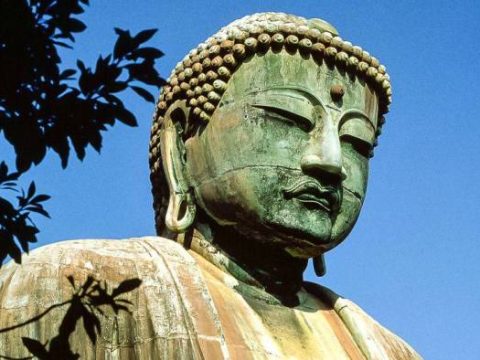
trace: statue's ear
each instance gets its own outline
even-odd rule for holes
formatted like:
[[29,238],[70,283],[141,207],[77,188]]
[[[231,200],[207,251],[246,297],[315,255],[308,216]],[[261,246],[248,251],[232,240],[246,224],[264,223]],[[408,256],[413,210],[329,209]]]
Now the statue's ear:
[[189,114],[189,109],[186,105],[186,100],[178,100],[169,107],[164,116],[164,122],[160,134],[161,152],[164,172],[169,188],[169,201],[165,221],[166,226],[172,231],[178,233],[185,232],[193,223],[195,218],[196,208],[193,196],[189,190],[190,187],[185,172],[185,147],[181,135],[187,121]]

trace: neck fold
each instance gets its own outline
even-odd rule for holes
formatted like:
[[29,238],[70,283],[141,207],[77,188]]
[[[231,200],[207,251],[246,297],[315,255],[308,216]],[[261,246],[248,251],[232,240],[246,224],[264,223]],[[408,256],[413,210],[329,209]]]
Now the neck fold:
[[307,264],[307,259],[294,258],[283,250],[261,243],[254,239],[245,237],[229,228],[225,227],[218,227],[214,229],[194,229],[192,232],[180,235],[177,240],[200,255],[219,268],[229,273],[241,282],[263,289],[275,297],[283,304],[287,306],[297,306],[299,302],[297,295],[303,284],[303,273]]

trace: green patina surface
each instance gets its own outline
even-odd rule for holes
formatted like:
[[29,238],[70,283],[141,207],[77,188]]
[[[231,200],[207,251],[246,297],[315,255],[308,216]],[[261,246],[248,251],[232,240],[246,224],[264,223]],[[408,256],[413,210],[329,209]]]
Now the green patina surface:
[[[369,154],[373,146],[377,124],[376,96],[364,82],[324,63],[319,65],[312,59],[305,59],[299,54],[269,52],[249,59],[233,76],[218,107],[207,126],[186,142],[187,175],[195,192],[195,197],[212,218],[221,224],[231,224],[247,235],[278,241],[295,253],[310,256],[329,249],[340,242],[351,229],[359,213],[367,185]],[[340,85],[345,94],[336,101],[332,98],[331,88]]]

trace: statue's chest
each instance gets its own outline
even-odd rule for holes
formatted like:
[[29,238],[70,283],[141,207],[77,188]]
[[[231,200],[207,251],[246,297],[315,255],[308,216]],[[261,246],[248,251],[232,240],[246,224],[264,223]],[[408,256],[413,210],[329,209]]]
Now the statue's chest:
[[228,353],[232,359],[343,359],[365,359],[356,345],[346,327],[333,309],[329,308],[311,295],[305,292],[301,294],[301,305],[295,308],[289,308],[277,303],[273,303],[266,298],[225,283],[221,278],[223,275],[203,272],[205,280],[215,306]]

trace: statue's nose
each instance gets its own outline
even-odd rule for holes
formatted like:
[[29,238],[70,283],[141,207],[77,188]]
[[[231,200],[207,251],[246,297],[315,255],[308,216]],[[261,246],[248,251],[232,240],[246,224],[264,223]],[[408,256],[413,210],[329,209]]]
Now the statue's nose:
[[334,127],[327,124],[326,123],[322,130],[316,133],[312,134],[312,137],[301,159],[301,167],[304,172],[314,175],[319,172],[328,175],[340,181],[346,179],[346,173],[342,163],[342,155],[341,146],[338,133]]

